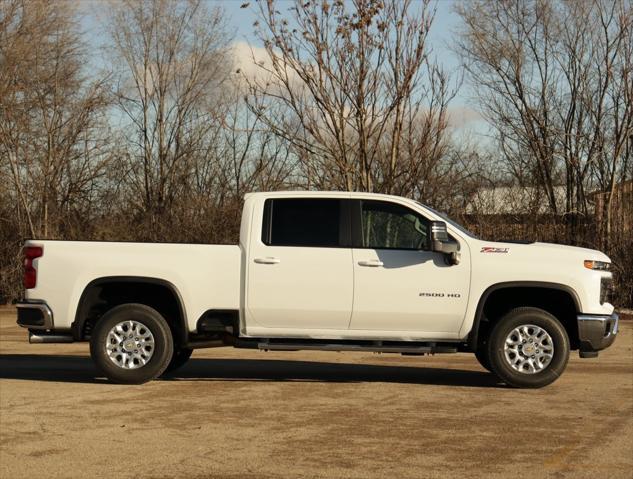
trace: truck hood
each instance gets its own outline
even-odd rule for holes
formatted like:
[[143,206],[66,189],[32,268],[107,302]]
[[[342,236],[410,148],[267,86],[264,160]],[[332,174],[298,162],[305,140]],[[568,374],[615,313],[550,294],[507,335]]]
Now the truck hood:
[[500,253],[515,257],[519,256],[524,258],[529,257],[536,259],[555,258],[559,261],[562,260],[578,261],[591,260],[610,262],[609,256],[597,250],[573,246],[550,243],[537,242],[533,243],[492,242],[484,241],[480,241],[481,247],[474,253],[491,254]]
[[538,242],[533,244],[536,249],[540,249],[543,251],[566,254],[578,257],[583,257],[583,261],[585,259],[611,262],[610,261],[609,257],[605,254],[598,250],[574,246],[570,246],[551,243],[544,243]]

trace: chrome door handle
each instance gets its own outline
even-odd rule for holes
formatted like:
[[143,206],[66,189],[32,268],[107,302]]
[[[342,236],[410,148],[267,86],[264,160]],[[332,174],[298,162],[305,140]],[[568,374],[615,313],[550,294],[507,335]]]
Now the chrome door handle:
[[277,264],[281,263],[279,258],[271,257],[265,257],[263,258],[256,258],[255,257],[254,262],[260,264]]
[[364,261],[360,261],[357,263],[361,266],[372,267],[379,267],[383,266],[383,262],[379,260],[366,260]]

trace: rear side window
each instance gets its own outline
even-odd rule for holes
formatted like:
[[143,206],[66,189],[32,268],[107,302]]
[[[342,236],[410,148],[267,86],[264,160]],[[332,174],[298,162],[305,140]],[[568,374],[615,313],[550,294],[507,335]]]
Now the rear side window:
[[273,199],[266,200],[264,211],[264,223],[262,231],[262,241],[269,246],[339,247],[340,229],[340,219],[341,201],[337,199],[317,199],[305,198],[303,199]]

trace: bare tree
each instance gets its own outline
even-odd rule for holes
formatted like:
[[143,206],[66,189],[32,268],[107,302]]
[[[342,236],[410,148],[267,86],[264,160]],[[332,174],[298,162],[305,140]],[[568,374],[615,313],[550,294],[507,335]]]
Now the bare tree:
[[252,112],[243,100],[236,96],[226,114],[226,125],[222,132],[222,137],[220,143],[222,150],[219,155],[220,173],[220,181],[229,195],[240,201],[244,194],[251,191],[272,191],[286,187],[293,183],[294,163],[286,142],[277,136],[262,124],[261,118]]
[[230,39],[227,35],[221,10],[217,8],[209,9],[206,3],[200,0],[175,1],[171,0],[139,1],[126,0],[112,3],[110,29],[115,66],[120,66],[118,84],[115,92],[120,110],[126,120],[126,126],[131,187],[130,197],[149,220],[149,239],[158,239],[161,234],[161,218],[169,213],[177,198],[189,190],[195,165],[209,148],[208,142],[223,119],[220,114],[225,80],[232,67],[227,48]]
[[[270,191],[287,187],[292,185],[294,163],[285,141],[268,130],[257,116],[247,106],[243,98],[243,89],[238,77],[232,84],[232,94],[228,94],[220,116],[224,119],[209,131],[205,151],[201,154],[202,161],[196,162],[191,188],[187,197],[188,206],[184,209],[199,213],[186,228],[195,231],[198,238],[202,238],[206,241],[234,243],[238,241],[238,231],[244,194],[256,190]],[[215,115],[220,112],[216,108]]]
[[[524,0],[518,2],[476,0],[457,5],[456,10],[463,19],[464,27],[458,49],[461,54],[484,113],[497,133],[496,138],[509,167],[521,184],[537,184],[546,197],[551,213],[565,216],[569,227],[567,239],[578,238],[579,220],[589,214],[589,192],[593,189],[612,189],[617,182],[631,177],[630,161],[626,146],[633,132],[633,104],[630,100],[633,81],[631,73],[632,4],[625,0],[608,1],[590,0],[575,2]],[[556,189],[559,185],[565,187],[565,200],[562,206],[557,199]]]
[[0,155],[2,159],[1,167],[13,186],[15,206],[32,236],[56,237],[69,227],[69,219],[80,204],[87,205],[90,201],[90,186],[102,175],[105,162],[103,153],[102,116],[106,102],[103,80],[87,78],[84,71],[86,55],[75,13],[70,3],[41,0],[33,1],[14,0],[0,4]]
[[259,17],[255,32],[265,45],[269,60],[258,63],[260,71],[255,78],[246,77],[250,88],[249,102],[253,111],[271,131],[286,141],[298,159],[308,187],[354,189],[413,194],[426,172],[431,171],[444,155],[446,147],[447,107],[452,95],[448,76],[429,59],[428,34],[434,17],[427,2],[383,2],[378,0],[328,1],[304,1],[296,0],[284,15],[278,10],[285,5],[271,1],[259,3]]
[[81,35],[77,13],[71,3],[48,0],[7,0],[0,3],[0,182],[3,186],[0,198],[0,296],[15,296],[20,287],[18,281],[20,248],[24,237],[75,238],[83,236],[92,226],[92,214],[103,186],[102,179],[109,161],[106,142],[108,130],[104,115],[107,102],[104,79],[86,75],[87,54]]

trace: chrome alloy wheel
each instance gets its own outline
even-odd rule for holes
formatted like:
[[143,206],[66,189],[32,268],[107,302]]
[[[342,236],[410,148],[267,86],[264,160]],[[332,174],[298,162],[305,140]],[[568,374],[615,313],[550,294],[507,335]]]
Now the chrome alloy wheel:
[[143,324],[137,321],[132,320],[128,320],[116,324],[108,333],[105,347],[107,354],[111,361],[119,367],[125,369],[137,369],[147,364],[153,355],[155,346],[154,337],[150,330]]
[[553,358],[554,350],[554,345],[551,336],[541,327],[531,324],[526,324],[517,327],[510,332],[506,338],[504,346],[504,352],[505,358],[509,365],[515,370],[521,373],[528,374],[535,374],[547,368]]

